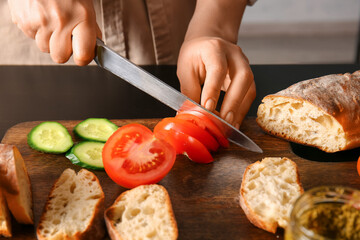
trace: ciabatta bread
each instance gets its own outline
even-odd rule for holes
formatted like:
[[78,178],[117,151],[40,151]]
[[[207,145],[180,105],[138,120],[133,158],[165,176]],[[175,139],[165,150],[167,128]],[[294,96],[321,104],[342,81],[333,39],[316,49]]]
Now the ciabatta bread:
[[0,188],[0,236],[9,237],[13,236],[12,235],[11,230],[11,218],[6,202],[5,198]]
[[33,205],[31,185],[30,179],[26,168],[25,163],[19,151],[15,146],[11,145],[4,144],[0,144],[0,186],[3,191],[5,197],[7,202],[8,207],[13,215],[17,222],[25,224],[33,224]]
[[102,239],[105,233],[105,228],[103,219],[104,209],[104,193],[96,176],[92,173],[84,169],[80,170],[77,174],[73,169],[66,169],[57,180],[52,188],[47,201],[37,229],[37,236],[39,240],[52,240],[69,239],[76,240],[80,239],[89,240]]
[[285,228],[288,222],[293,203],[303,192],[298,173],[297,166],[293,161],[287,158],[279,158],[269,157],[248,166],[244,173],[240,190],[240,205],[250,222],[256,226],[270,232],[275,233],[278,226]]
[[153,239],[160,240],[173,240],[178,238],[178,231],[169,196],[165,188],[159,185],[154,184],[152,185],[142,185],[122,193],[116,200],[113,205],[108,208],[105,212],[105,220],[108,232],[112,240],[131,240],[138,239],[149,240]]
[[335,152],[353,148],[360,147],[360,70],[351,74],[334,74],[299,82],[275,94],[269,95],[264,98],[258,108],[257,117],[257,124],[264,130],[269,133],[287,140],[302,144],[316,147],[327,152]]

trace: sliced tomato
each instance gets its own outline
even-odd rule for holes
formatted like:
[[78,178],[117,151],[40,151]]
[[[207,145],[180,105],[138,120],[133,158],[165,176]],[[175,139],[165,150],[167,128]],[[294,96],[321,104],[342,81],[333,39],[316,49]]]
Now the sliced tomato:
[[176,116],[175,118],[182,119],[189,121],[207,131],[217,140],[220,145],[221,146],[226,148],[229,147],[229,142],[222,132],[220,130],[216,125],[216,124],[211,121],[208,117],[200,112],[192,110],[188,110],[190,111],[179,112]]
[[129,124],[119,128],[107,141],[103,148],[102,154],[105,171],[112,180],[123,187],[130,188],[145,184],[150,184],[159,182],[171,169],[174,164],[176,157],[175,149],[168,143],[161,139],[156,138],[150,129],[142,125],[134,123],[136,124]]
[[201,142],[194,138],[182,132],[176,131],[173,129],[161,129],[155,127],[154,132],[156,138],[163,139],[171,144],[176,150],[177,154],[183,154],[187,156],[191,160],[198,163],[209,163],[214,161],[213,158],[207,148]]
[[156,125],[154,130],[154,132],[156,128],[158,130],[162,129],[167,130],[172,129],[176,132],[181,132],[186,134],[196,139],[202,143],[209,151],[215,151],[219,148],[219,144],[213,136],[205,130],[198,126],[190,122],[183,119],[171,118],[164,118]]
[[357,169],[359,176],[360,174],[360,155],[359,158],[357,162]]

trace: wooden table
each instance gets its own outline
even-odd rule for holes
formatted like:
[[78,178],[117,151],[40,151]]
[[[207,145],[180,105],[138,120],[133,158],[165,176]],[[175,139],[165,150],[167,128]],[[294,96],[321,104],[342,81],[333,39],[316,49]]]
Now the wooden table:
[[[281,229],[274,235],[257,228],[248,221],[239,205],[239,190],[243,173],[248,165],[265,157],[287,157],[297,162],[301,181],[305,190],[322,185],[342,185],[360,188],[360,178],[356,171],[356,160],[360,153],[360,149],[340,153],[336,155],[336,161],[328,161],[335,156],[321,152],[311,148],[300,147],[302,152],[312,156],[313,160],[300,157],[294,153],[289,143],[266,134],[257,126],[253,117],[248,117],[240,129],[251,138],[265,151],[261,154],[253,153],[231,144],[228,149],[222,149],[213,155],[216,162],[209,164],[199,164],[192,162],[184,156],[178,156],[175,165],[168,175],[159,183],[168,190],[172,203],[179,230],[179,239],[217,239],[279,239],[283,239],[283,233]],[[30,149],[26,142],[26,134],[40,121],[21,123],[11,128],[1,142],[16,145],[24,157],[29,174],[32,182],[34,198],[35,224],[39,221],[47,196],[53,183],[66,168],[72,168],[78,171],[80,167],[72,165],[63,155],[46,154]],[[110,206],[117,196],[126,189],[118,186],[109,179],[104,171],[93,171],[98,177],[105,193],[105,207]],[[14,223],[14,239],[35,239],[34,228],[29,226],[25,227]],[[137,122],[153,128],[159,119],[133,119],[131,120],[113,120],[113,122],[120,126],[133,122]],[[79,121],[64,120],[60,122],[66,126],[70,132]],[[79,140],[73,136],[75,141]]]
[[[215,162],[210,164],[195,164],[183,156],[179,156],[172,170],[159,184],[165,186],[170,195],[179,230],[179,239],[283,239],[283,233],[281,229],[274,235],[257,228],[248,221],[239,205],[239,190],[243,172],[248,165],[265,157],[288,157],[298,164],[301,181],[305,190],[321,185],[342,185],[360,188],[360,178],[356,171],[356,160],[360,153],[360,149],[333,154],[326,154],[311,148],[293,144],[266,134],[257,126],[253,115],[259,102],[264,95],[281,89],[292,83],[286,79],[301,80],[330,73],[349,71],[352,72],[358,68],[354,65],[323,65],[319,66],[253,66],[255,79],[264,79],[257,82],[258,96],[250,113],[240,129],[251,138],[265,151],[261,154],[253,153],[233,145],[214,154]],[[107,73],[94,67],[79,68],[73,67],[10,67],[0,67],[0,73],[7,73],[7,79],[0,78],[0,104],[1,128],[5,135],[1,142],[17,145],[25,160],[33,186],[35,219],[37,224],[48,193],[53,183],[63,170],[70,167],[79,171],[80,168],[71,164],[64,156],[40,153],[30,149],[26,143],[26,135],[32,127],[44,120],[60,120],[70,131],[79,121],[88,117],[106,117],[112,119],[119,126],[132,122],[138,122],[152,128],[161,117],[172,116],[174,112]],[[119,194],[125,190],[114,183],[101,171],[93,171],[99,178],[106,197],[106,206],[110,205]],[[14,221],[14,239],[36,239],[34,227],[17,225]],[[175,67],[169,66],[164,71],[152,67],[148,68],[163,79],[173,76],[175,81]],[[20,124],[9,127],[17,122]],[[176,86],[176,81],[171,82]]]

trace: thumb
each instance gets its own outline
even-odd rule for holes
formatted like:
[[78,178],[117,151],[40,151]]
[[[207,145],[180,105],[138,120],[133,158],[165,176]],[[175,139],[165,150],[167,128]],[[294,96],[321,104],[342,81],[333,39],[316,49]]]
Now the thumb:
[[177,73],[180,83],[180,88],[182,93],[194,101],[198,103],[200,102],[201,88],[200,82],[197,75],[193,69],[194,68],[184,66],[181,64],[179,65],[178,66]]

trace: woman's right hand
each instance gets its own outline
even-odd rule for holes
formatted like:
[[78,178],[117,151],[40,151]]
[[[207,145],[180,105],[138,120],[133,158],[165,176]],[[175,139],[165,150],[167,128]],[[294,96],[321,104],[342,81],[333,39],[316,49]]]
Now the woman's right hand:
[[50,53],[52,60],[57,63],[66,63],[72,54],[76,64],[81,66],[90,63],[94,57],[95,51],[96,37],[101,38],[101,32],[96,22],[96,18],[92,0],[8,0],[9,5],[13,22],[29,37],[35,40],[38,47],[42,52]]

